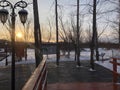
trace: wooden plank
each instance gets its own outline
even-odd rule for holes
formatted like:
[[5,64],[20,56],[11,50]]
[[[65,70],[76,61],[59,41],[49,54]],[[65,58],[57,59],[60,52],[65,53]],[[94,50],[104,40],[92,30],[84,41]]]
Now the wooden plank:
[[37,90],[37,88],[36,88],[41,75],[43,69],[46,62],[46,59],[43,59],[39,66],[37,67],[32,75],[25,85],[22,89],[23,90]]
[[110,63],[115,64],[119,66],[120,66],[120,63],[117,63],[113,61],[110,61]]
[[120,73],[113,71],[112,71],[115,75],[120,76]]

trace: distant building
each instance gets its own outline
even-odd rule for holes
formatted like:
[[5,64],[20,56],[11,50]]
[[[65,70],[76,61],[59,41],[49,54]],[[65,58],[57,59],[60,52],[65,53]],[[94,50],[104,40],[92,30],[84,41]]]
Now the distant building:
[[56,54],[56,44],[52,43],[44,43],[46,44],[42,44],[42,50],[43,54]]

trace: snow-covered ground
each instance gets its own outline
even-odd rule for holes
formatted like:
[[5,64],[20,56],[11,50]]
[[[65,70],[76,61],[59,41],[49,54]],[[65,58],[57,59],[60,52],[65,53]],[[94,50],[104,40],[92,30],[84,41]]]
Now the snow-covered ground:
[[[100,49],[102,48],[99,49],[100,53],[100,54],[105,53],[104,57],[103,57],[105,61],[100,61],[102,60],[98,61],[96,61],[94,62],[102,66],[111,70],[112,70],[112,64],[110,63],[111,57],[115,57],[118,56],[116,57],[120,56],[120,51],[118,50],[113,49],[115,50]],[[28,53],[28,57],[27,62],[23,57],[22,61],[16,62],[16,64],[26,64],[35,63],[35,60],[34,49],[28,49],[27,55]],[[81,52],[81,55],[80,60],[90,60],[90,50],[89,49],[85,49],[85,50]],[[60,58],[60,62],[63,61],[74,61],[74,52],[71,52],[70,55],[69,59],[67,56],[62,56],[62,54]],[[56,60],[56,55],[54,54],[50,54],[48,57],[47,62],[55,62]],[[1,61],[0,62],[0,67],[5,67],[5,65],[6,59],[5,59]],[[11,56],[9,56],[8,58],[9,66],[11,63]],[[118,71],[120,74],[120,66],[118,66]],[[44,55],[44,57],[47,57],[47,55]],[[101,55],[100,58],[101,59],[102,59]],[[120,60],[118,60],[119,61],[120,63]]]
[[[100,61],[98,61],[94,62],[104,67],[113,71],[113,66],[110,62],[110,60],[102,62]],[[120,66],[117,67],[117,72],[120,73]],[[120,64],[120,59],[119,62]]]
[[[28,49],[27,55],[28,54],[27,60],[24,59],[26,58],[22,58],[22,61],[16,62],[16,64],[26,64],[35,63],[35,59],[34,50],[32,49]],[[1,61],[0,62],[0,67],[5,67],[5,65],[6,59],[5,59]],[[11,55],[7,57],[8,63],[8,65],[11,65]]]

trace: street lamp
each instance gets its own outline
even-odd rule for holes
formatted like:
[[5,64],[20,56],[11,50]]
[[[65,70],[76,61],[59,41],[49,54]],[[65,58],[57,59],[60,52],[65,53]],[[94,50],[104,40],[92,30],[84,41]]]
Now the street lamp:
[[18,12],[18,13],[20,17],[21,22],[24,24],[25,24],[25,21],[26,23],[28,13],[27,12],[24,8],[26,8],[28,4],[26,4],[28,3],[22,0],[17,2],[13,5],[13,4],[6,0],[0,0],[0,7],[2,7],[2,9],[0,9],[0,19],[3,24],[7,21],[8,17],[9,14],[7,9],[4,8],[6,7],[10,7],[10,8],[12,11],[10,15],[11,17],[11,21],[12,27],[11,25],[12,31],[12,37],[11,35],[12,41],[11,39],[12,43],[12,66],[11,66],[12,68],[11,71],[12,69],[11,74],[11,90],[15,90],[15,25],[16,15],[15,11],[16,7],[19,7],[23,9]]
[[7,21],[8,15],[9,14],[7,10],[3,8],[4,9],[0,9],[0,19],[3,24]]
[[21,22],[21,23],[25,24],[27,19],[28,12],[24,9],[23,9],[18,12]]

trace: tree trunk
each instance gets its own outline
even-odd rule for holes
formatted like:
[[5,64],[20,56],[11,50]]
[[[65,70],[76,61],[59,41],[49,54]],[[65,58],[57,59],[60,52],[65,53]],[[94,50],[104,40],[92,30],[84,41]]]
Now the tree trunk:
[[59,65],[60,54],[59,45],[59,37],[58,34],[59,36],[58,27],[58,17],[57,4],[57,0],[55,0],[55,8],[56,20],[56,64]]
[[41,53],[39,54],[43,55],[42,48],[42,40],[41,33],[40,22],[38,28],[39,26],[39,38],[38,36],[39,40],[39,44],[40,50]]
[[25,60],[27,60],[27,46],[25,44]]
[[94,51],[95,45],[96,41],[95,43],[96,39],[96,0],[93,0],[93,30],[92,35],[93,33],[92,37],[91,46],[90,44],[91,54],[91,58],[90,62],[91,66],[91,69],[94,69]]
[[95,42],[96,54],[96,60],[99,61],[99,50],[98,39],[98,35],[97,30],[96,28],[96,33],[95,38],[96,36],[96,42],[95,40],[96,44]]
[[77,56],[77,65],[80,66],[80,58],[79,60],[80,54],[80,45],[79,47],[80,43],[79,45],[80,40],[79,42],[80,35],[79,28],[79,0],[77,0],[77,36],[76,40],[77,50],[77,54],[76,52]]
[[42,60],[42,56],[38,56],[40,55],[40,49],[41,51],[40,47],[41,48],[40,46],[41,42],[39,42],[40,40],[39,41],[40,37],[39,32],[40,28],[39,19],[38,9],[38,5],[37,0],[33,0],[33,4],[34,18],[34,31],[35,45],[35,55],[36,63],[36,67],[39,65]]
[[76,52],[77,54],[77,48],[75,43],[74,45],[75,51],[75,57],[74,58],[76,62],[77,56]]
[[[90,57],[91,60],[90,60],[91,69],[93,69],[94,70],[94,44],[92,42],[90,46],[90,50],[91,50],[91,57]],[[93,41],[92,41],[93,42]]]
[[70,58],[70,43],[68,39],[67,46],[68,46],[67,49],[67,57]]
[[118,25],[119,31],[119,46],[120,44],[120,0],[119,1],[119,7],[118,11],[119,17],[118,15],[119,23],[119,27]]

